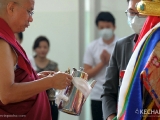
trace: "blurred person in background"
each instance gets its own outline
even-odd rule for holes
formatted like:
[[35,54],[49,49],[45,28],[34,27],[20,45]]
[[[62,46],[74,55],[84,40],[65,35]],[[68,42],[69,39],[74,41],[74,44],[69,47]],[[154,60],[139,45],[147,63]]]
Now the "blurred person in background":
[[87,74],[88,72],[88,75],[89,79],[93,78],[93,79],[97,81],[97,82],[94,88],[93,88],[90,96],[91,100],[91,108],[92,116],[93,120],[103,120],[102,107],[102,102],[100,97],[103,91],[103,90],[102,86],[105,81],[105,72],[109,62],[110,56],[114,48],[117,38],[114,32],[115,32],[116,27],[115,23],[115,19],[113,15],[109,12],[100,12],[97,17],[95,21],[97,28],[99,32],[99,38],[90,43],[85,53],[84,58],[84,69]]
[[[14,34],[16,39],[20,45],[21,43],[22,45],[23,39],[23,33],[21,31],[20,33],[16,33]],[[28,57],[32,66],[35,71],[37,70],[37,68],[35,64],[35,62],[32,56],[30,55],[28,55]]]
[[21,44],[23,40],[23,33],[21,31],[20,33],[16,33],[14,34],[16,39],[17,40],[19,44]]
[[[55,62],[47,58],[47,55],[49,51],[50,46],[50,42],[49,42],[48,38],[47,38],[43,36],[39,36],[35,41],[33,45],[33,50],[35,53],[34,60],[36,67],[36,72],[38,73],[44,71],[53,71],[57,72],[59,71],[58,68],[58,64]],[[50,89],[46,91],[49,99],[51,109],[52,117],[53,120],[58,120],[58,109],[56,105],[55,104],[55,91],[54,89]]]

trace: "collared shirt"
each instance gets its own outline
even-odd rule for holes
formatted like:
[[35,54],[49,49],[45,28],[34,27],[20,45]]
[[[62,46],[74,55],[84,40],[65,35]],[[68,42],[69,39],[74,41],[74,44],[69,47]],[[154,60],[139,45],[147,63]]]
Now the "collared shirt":
[[[109,51],[107,52],[110,54],[112,54],[112,52],[115,46],[116,41],[118,40],[116,36],[115,37],[115,38],[113,42],[109,44],[104,43],[103,39],[101,38],[98,39],[90,43],[89,46],[88,46],[84,56],[84,62],[82,63],[89,65],[93,67],[100,63],[101,61],[100,56],[103,50]],[[104,84],[105,80],[106,69],[107,65],[100,71],[99,72],[95,77],[92,78],[97,81],[96,85],[94,87],[91,92],[90,96],[92,100],[101,100],[100,98],[103,91],[103,89],[102,85]]]

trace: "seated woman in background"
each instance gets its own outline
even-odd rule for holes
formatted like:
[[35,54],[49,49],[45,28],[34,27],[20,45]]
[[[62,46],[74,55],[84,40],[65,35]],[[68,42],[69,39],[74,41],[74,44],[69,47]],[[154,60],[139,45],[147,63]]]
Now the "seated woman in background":
[[[58,72],[58,64],[55,62],[47,58],[47,53],[48,55],[50,45],[49,41],[46,37],[42,36],[38,37],[35,41],[33,46],[33,50],[35,53],[34,59],[36,66],[36,72],[38,73],[44,71],[53,71]],[[58,120],[58,110],[56,105],[55,104],[55,90],[53,89],[49,89],[48,91],[47,89],[47,93],[49,100],[51,109],[52,117],[53,120]]]

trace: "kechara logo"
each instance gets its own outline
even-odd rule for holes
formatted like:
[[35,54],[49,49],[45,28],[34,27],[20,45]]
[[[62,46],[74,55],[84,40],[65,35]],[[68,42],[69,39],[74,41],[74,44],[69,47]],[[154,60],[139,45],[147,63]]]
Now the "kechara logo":
[[145,109],[139,109],[141,110],[137,109],[136,109],[135,113],[138,114],[144,115],[148,114],[149,115],[154,115],[152,114],[156,115],[160,115],[160,108],[159,110]]

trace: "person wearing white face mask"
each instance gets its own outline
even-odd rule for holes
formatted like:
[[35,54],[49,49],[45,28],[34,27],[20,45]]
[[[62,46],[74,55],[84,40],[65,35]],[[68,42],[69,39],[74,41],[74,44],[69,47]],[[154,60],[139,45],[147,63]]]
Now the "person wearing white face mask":
[[92,78],[96,80],[97,82],[91,93],[90,97],[91,99],[91,106],[92,116],[93,120],[101,120],[103,119],[102,110],[102,102],[100,97],[102,93],[103,90],[102,85],[105,81],[105,75],[106,67],[108,66],[109,58],[110,60],[110,55],[112,52],[114,48],[117,38],[114,33],[116,27],[115,26],[115,19],[111,13],[109,12],[100,12],[96,19],[96,23],[100,37],[96,40],[95,40],[91,43],[90,44],[87,49],[84,56],[84,69],[87,74],[88,72],[89,78],[89,79]]
[[126,10],[126,12],[125,12],[128,17],[128,23],[130,27],[131,27],[134,32],[134,33],[139,34],[147,17],[145,15],[141,15],[132,11],[133,10]]
[[133,29],[134,33],[134,34],[131,35],[121,39],[117,41],[112,55],[108,66],[106,72],[106,80],[104,84],[103,85],[103,93],[101,97],[102,97],[102,104],[103,114],[104,120],[111,120],[115,117],[117,113],[117,109],[119,89],[121,86],[122,79],[129,61],[131,56],[133,52],[133,48],[140,32],[146,19],[146,16],[142,15],[139,14],[135,6],[141,0],[127,0],[128,4],[128,8],[125,12],[128,18],[128,22],[129,26]]
[[99,30],[99,34],[101,38],[102,37],[104,41],[108,41],[112,40],[112,39],[114,36],[114,30],[111,28],[106,28]]

